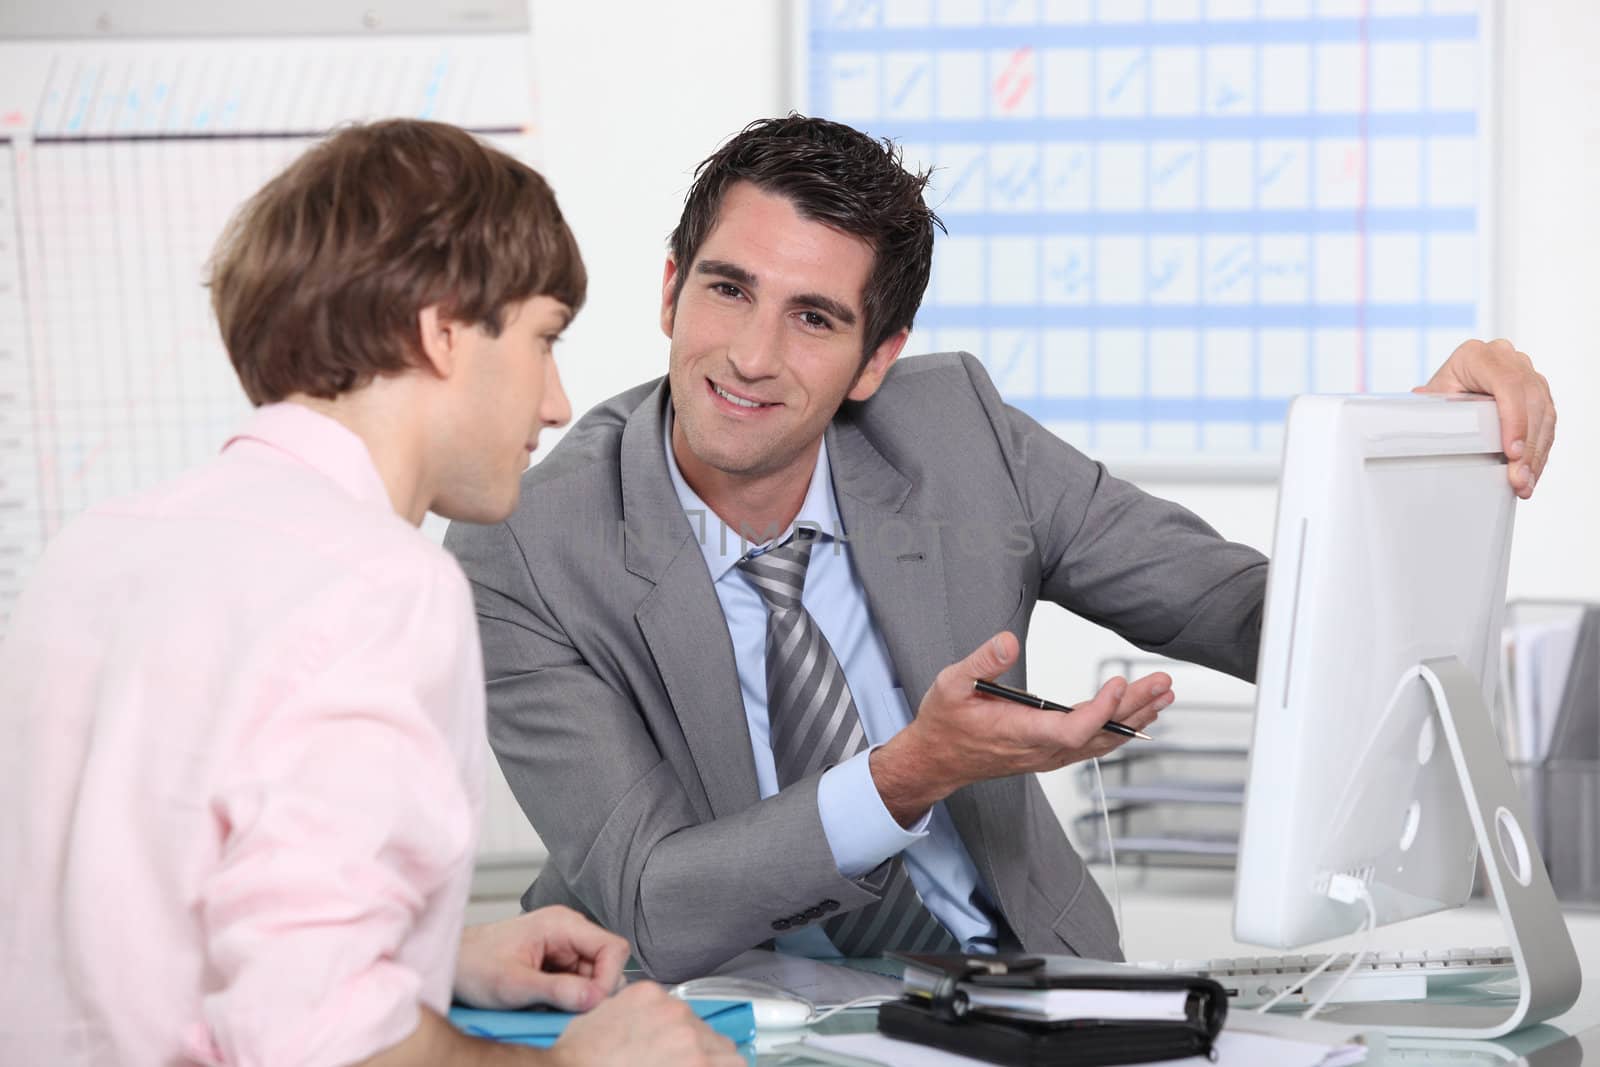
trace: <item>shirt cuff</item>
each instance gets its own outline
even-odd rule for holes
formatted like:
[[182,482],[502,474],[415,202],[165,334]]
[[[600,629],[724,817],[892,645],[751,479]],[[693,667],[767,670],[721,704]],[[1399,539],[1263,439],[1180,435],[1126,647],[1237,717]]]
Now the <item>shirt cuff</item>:
[[928,836],[931,809],[909,830],[901,827],[885,806],[870,773],[869,756],[878,746],[873,746],[828,769],[818,780],[817,801],[823,829],[840,874],[846,878],[855,879],[867,874],[886,860]]

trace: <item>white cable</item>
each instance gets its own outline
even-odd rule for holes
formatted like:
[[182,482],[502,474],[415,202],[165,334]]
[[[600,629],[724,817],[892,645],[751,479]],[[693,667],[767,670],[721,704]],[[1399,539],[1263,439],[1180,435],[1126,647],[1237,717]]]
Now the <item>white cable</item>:
[[900,996],[879,994],[861,997],[832,1007],[824,1011],[818,1012],[813,1006],[812,1017],[806,1022],[808,1026],[816,1024],[846,1010],[858,1007],[875,1006],[899,1000]]
[[[1325,994],[1301,1016],[1308,1020],[1324,1008],[1349,976],[1371,950],[1371,942],[1376,926],[1375,906],[1365,885],[1360,880],[1343,875],[1336,875],[1331,882],[1328,896],[1346,903],[1359,898],[1364,901],[1368,909],[1367,944],[1353,955],[1349,964]],[[1331,966],[1339,957],[1339,953],[1329,953],[1323,962],[1297,982],[1288,985],[1276,995],[1255,1010],[1259,1013],[1265,1013],[1296,991],[1304,990],[1307,985]]]
[[1260,1013],[1265,1013],[1294,992],[1303,989],[1308,982],[1317,977],[1333,963],[1337,957],[1337,953],[1330,953],[1324,961],[1297,983],[1293,983],[1287,986],[1275,996],[1255,1009]]
[[1116,914],[1117,935],[1119,953],[1125,954],[1124,945],[1124,927],[1122,903],[1120,895],[1120,884],[1117,871],[1114,841],[1109,818],[1108,804],[1103,784],[1099,758],[1092,758],[1092,763],[1096,786],[1096,790],[1104,825],[1105,839],[1110,865],[1114,903]]
[[[1361,962],[1363,958],[1371,953],[1377,922],[1375,904],[1365,884],[1358,879],[1346,878],[1349,885],[1348,892],[1362,901],[1367,910],[1366,940],[1361,949],[1353,954],[1351,962],[1318,1001],[1303,1013],[1302,1019],[1311,1019],[1327,1005]],[[1334,885],[1330,887],[1330,895],[1334,895],[1338,882],[1336,877]]]

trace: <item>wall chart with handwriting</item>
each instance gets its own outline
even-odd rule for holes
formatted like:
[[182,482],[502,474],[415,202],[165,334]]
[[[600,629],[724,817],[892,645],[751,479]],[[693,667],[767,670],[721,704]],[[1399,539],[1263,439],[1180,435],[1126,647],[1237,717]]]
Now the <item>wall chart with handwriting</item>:
[[0,256],[0,631],[37,555],[61,524],[93,502],[152,484],[212,455],[250,410],[218,338],[203,280],[208,255],[232,211],[322,132],[343,121],[401,115],[454,121],[521,155],[531,151],[531,53],[526,29],[519,32],[221,39],[15,40],[0,46]]
[[813,0],[797,18],[805,108],[902,143],[908,164],[935,168],[928,198],[947,226],[909,351],[964,349],[981,356],[1006,398],[1091,454],[1139,470],[1254,476],[1276,469],[1289,397],[1301,392],[1401,392],[1417,384],[1484,320],[1488,184],[1485,141],[1491,97],[1485,14],[1467,0]]

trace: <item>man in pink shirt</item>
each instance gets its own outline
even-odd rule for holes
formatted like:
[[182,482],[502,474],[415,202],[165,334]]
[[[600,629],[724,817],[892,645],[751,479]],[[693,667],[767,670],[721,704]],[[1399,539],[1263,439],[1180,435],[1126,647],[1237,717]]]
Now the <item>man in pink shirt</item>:
[[[472,599],[456,562],[414,529],[426,512],[490,523],[508,515],[540,429],[570,418],[550,347],[585,298],[585,268],[547,185],[533,171],[448,126],[392,121],[344,130],[311,150],[253,198],[224,235],[213,264],[213,302],[231,361],[258,412],[212,462],[168,484],[94,509],[56,537],[20,603],[0,655],[0,794],[11,817],[0,839],[0,1063],[24,1065],[246,1064],[257,1065],[742,1062],[730,1045],[655,986],[637,985],[614,997],[628,945],[566,909],[545,909],[461,934],[481,807],[486,751],[481,657]],[[588,1013],[548,1053],[466,1039],[442,1017],[453,997],[488,1008],[542,1001]]]

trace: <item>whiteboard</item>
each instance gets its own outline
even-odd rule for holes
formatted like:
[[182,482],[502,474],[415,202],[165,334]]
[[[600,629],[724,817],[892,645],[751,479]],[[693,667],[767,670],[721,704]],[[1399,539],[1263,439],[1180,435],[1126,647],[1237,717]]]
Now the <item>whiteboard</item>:
[[232,211],[331,125],[394,115],[433,118],[465,126],[524,159],[534,155],[531,53],[524,19],[516,28],[419,34],[256,34],[246,37],[35,38],[0,41],[0,296],[0,633],[43,545],[68,519],[99,500],[148,486],[212,456],[250,410],[220,343],[203,282],[206,259]]
[[1259,479],[1276,473],[1288,400],[1299,392],[1400,392],[1417,385],[1486,319],[1490,16],[1470,0],[815,0],[796,12],[798,96],[805,109],[901,142],[908,164],[935,167],[928,198],[949,229],[937,242],[933,275],[909,351],[963,349],[981,356],[1005,397],[1078,446],[1132,475]]

